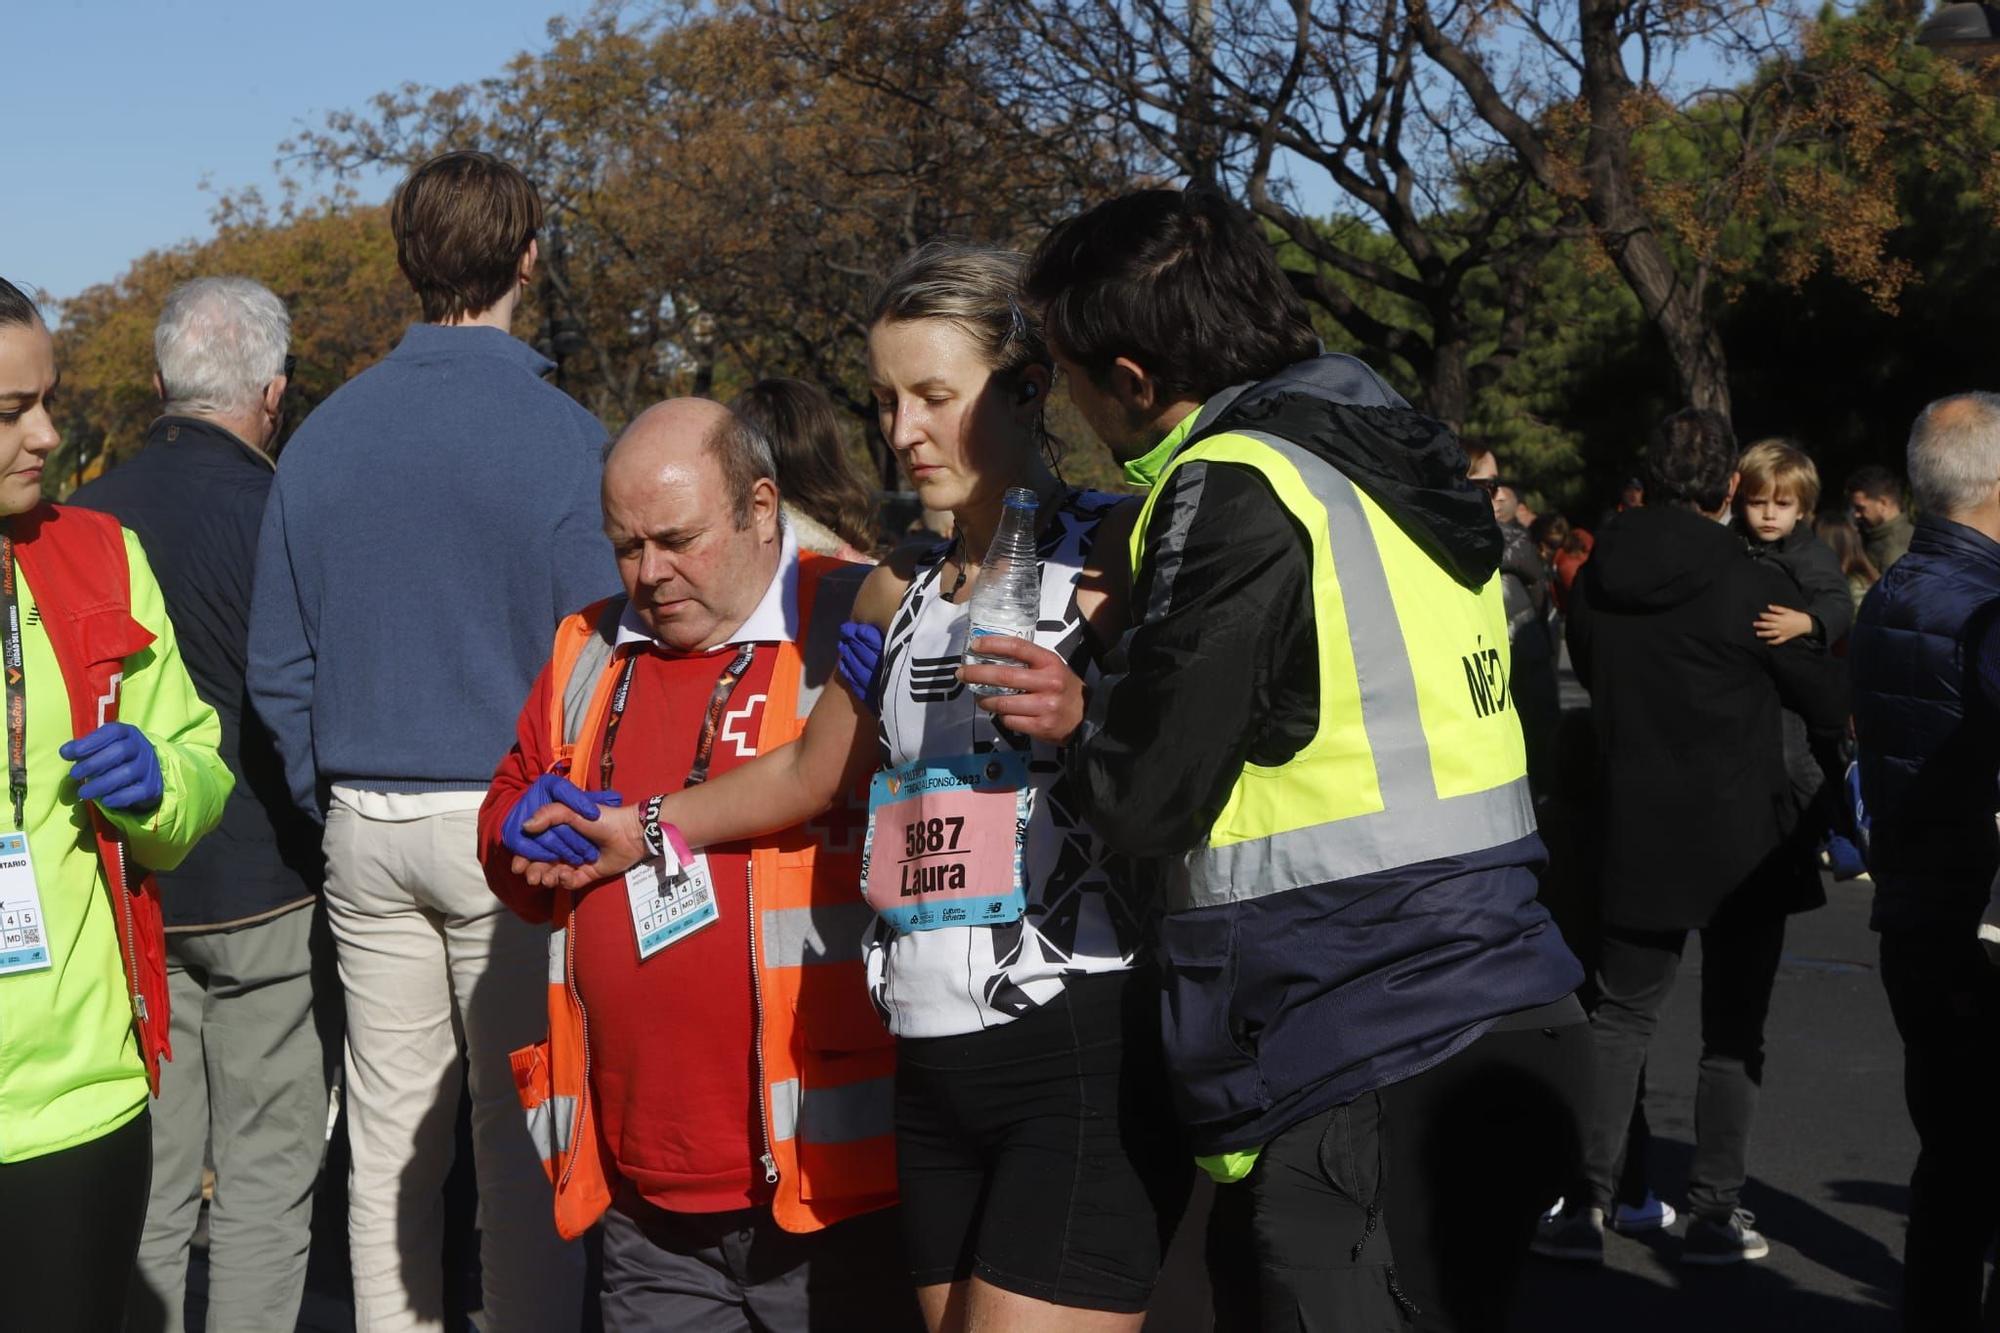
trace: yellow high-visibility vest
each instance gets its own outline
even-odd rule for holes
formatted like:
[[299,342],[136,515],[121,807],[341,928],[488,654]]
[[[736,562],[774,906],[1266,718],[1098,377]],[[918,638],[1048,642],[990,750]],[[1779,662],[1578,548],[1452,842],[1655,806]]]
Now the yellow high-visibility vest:
[[1176,912],[1242,901],[1504,845],[1536,831],[1521,728],[1508,694],[1509,642],[1498,573],[1475,591],[1458,582],[1377,503],[1329,461],[1288,441],[1261,432],[1231,431],[1200,438],[1174,453],[1151,490],[1132,533],[1133,570],[1152,565],[1156,579],[1170,579],[1185,533],[1170,531],[1149,549],[1145,542],[1154,506],[1175,487],[1175,473],[1198,462],[1233,464],[1257,470],[1309,538],[1318,667],[1317,730],[1293,758],[1273,768],[1246,763],[1202,846],[1187,855],[1165,905]]

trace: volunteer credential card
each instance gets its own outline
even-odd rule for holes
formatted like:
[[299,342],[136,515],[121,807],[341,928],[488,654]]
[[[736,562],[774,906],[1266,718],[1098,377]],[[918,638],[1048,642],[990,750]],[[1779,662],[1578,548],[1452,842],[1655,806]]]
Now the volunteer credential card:
[[48,968],[50,960],[45,923],[25,834],[17,832],[0,834],[0,975]]

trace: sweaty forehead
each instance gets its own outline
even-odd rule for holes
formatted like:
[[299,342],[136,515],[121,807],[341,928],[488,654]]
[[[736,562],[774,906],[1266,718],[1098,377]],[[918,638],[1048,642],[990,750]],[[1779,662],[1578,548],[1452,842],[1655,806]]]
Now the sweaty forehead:
[[671,530],[690,530],[704,525],[711,514],[725,507],[724,485],[719,468],[706,450],[696,450],[691,456],[659,458],[647,467],[606,468],[603,499],[606,532],[657,534]]
[[909,320],[881,320],[869,331],[867,355],[870,377],[877,383],[916,387],[923,385],[949,386],[983,380],[990,372],[982,351],[969,332],[952,321],[940,317]]

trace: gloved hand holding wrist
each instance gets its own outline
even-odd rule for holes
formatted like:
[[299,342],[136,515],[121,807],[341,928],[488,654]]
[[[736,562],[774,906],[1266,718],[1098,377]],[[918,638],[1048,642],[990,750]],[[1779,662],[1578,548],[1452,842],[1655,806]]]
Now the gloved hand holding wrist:
[[581,866],[598,860],[598,847],[566,824],[554,824],[536,834],[525,833],[522,826],[535,814],[550,804],[559,804],[590,820],[598,819],[601,806],[620,806],[623,798],[615,791],[585,792],[559,773],[547,773],[536,779],[520,796],[502,824],[501,841],[510,851],[531,861]]

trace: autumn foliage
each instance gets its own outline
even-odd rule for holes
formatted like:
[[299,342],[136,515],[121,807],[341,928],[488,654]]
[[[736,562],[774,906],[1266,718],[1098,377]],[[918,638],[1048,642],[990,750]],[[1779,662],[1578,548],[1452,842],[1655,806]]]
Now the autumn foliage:
[[[1259,216],[1334,348],[1363,354],[1418,402],[1553,478],[1629,441],[1588,443],[1607,421],[1692,401],[1725,409],[1747,384],[1754,416],[1784,394],[1761,343],[1731,344],[1732,326],[1767,319],[1770,302],[1809,301],[1859,325],[1922,304],[1952,248],[1937,231],[2000,222],[2000,120],[1991,76],[1911,47],[1907,5],[1820,12],[1796,0],[1196,0],[1111,6],[1091,0],[727,0],[719,5],[601,6],[478,84],[394,89],[279,146],[293,188],[279,207],[225,195],[212,240],[141,257],[123,278],[64,303],[62,333],[69,436],[57,486],[135,445],[152,411],[150,325],[168,288],[197,273],[241,272],[268,282],[295,311],[297,416],[387,349],[416,310],[396,271],[381,211],[355,192],[447,148],[484,147],[525,168],[549,206],[540,267],[515,329],[559,361],[558,381],[614,428],[663,395],[730,392],[762,374],[817,381],[850,411],[856,450],[885,484],[894,473],[873,423],[863,357],[872,285],[898,254],[935,235],[1026,248],[1057,218],[1131,186],[1190,177],[1214,181]],[[1071,469],[1107,481],[1099,452],[1081,449]],[[1690,66],[1719,71],[1706,88],[1684,74]],[[1584,381],[1612,375],[1628,382],[1607,393]]]

